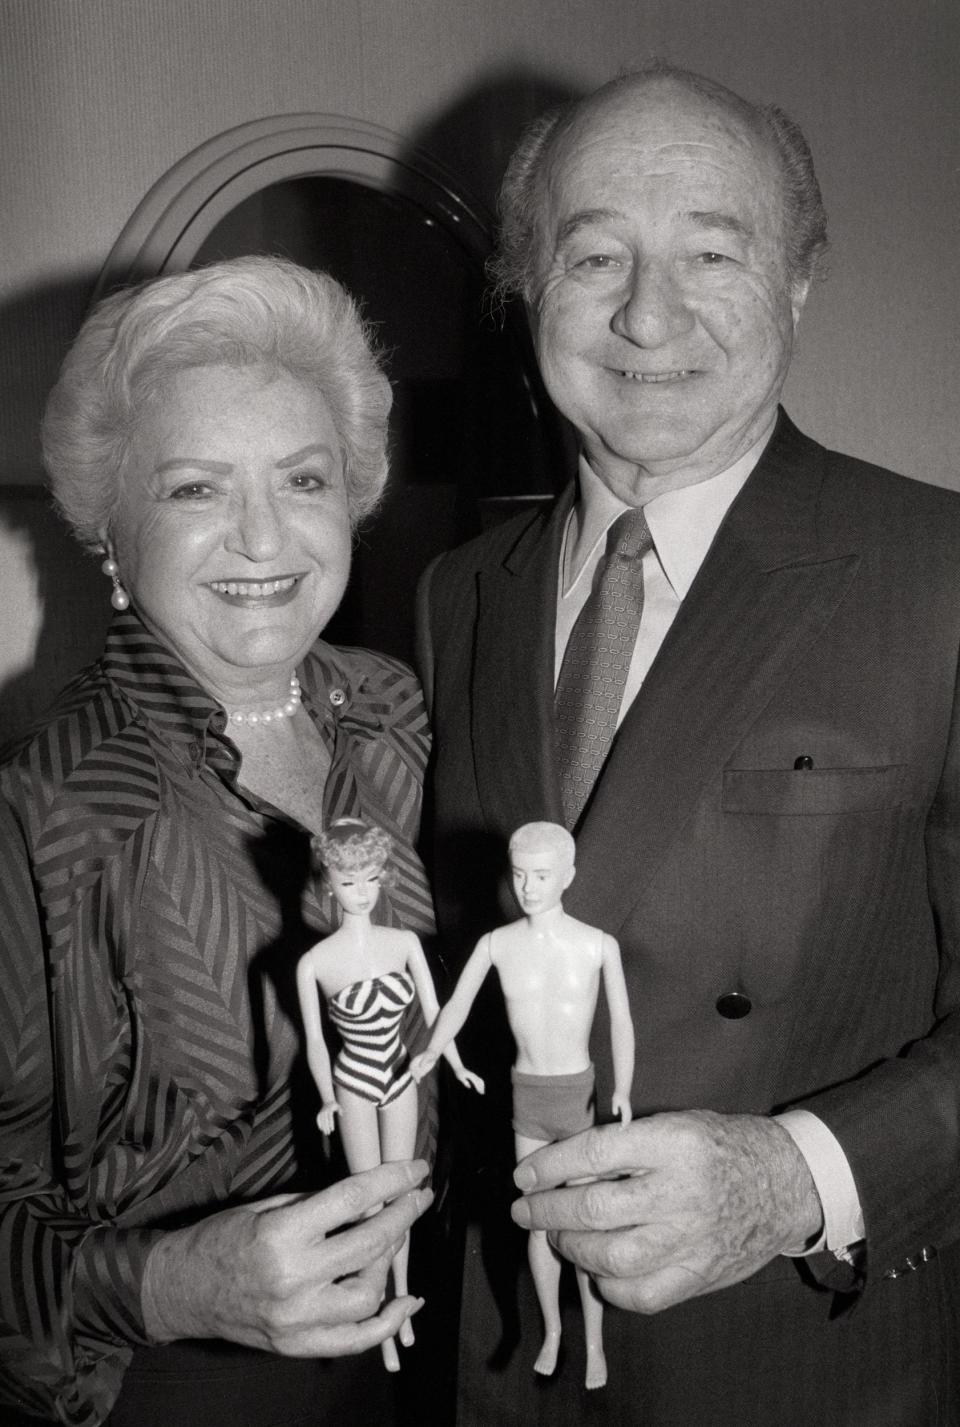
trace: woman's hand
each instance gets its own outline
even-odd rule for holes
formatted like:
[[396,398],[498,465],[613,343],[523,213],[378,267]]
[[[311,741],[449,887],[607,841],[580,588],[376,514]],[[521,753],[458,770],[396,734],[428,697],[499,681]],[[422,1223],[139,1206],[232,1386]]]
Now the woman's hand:
[[335,1099],[323,1102],[316,1118],[318,1127],[324,1135],[331,1136],[335,1127],[335,1116],[341,1112],[341,1107]]
[[462,1066],[455,1073],[457,1081],[466,1088],[474,1090],[481,1095],[485,1093],[485,1083],[483,1079]]
[[[193,1226],[167,1234],[149,1253],[141,1292],[146,1332],[157,1344],[184,1337],[217,1337],[286,1355],[332,1357],[362,1352],[399,1332],[401,1326],[423,1303],[408,1295],[382,1305],[391,1260],[413,1222],[431,1202],[432,1191],[418,1188],[428,1169],[420,1160],[389,1162],[308,1196],[283,1195],[215,1214]],[[379,1203],[385,1207],[364,1218]]]

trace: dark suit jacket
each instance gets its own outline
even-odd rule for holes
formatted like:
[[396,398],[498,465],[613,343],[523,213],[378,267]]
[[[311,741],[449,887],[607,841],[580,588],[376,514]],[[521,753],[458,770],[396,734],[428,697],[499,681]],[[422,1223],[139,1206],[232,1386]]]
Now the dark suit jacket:
[[[648,1424],[815,1421],[910,1427],[956,1420],[950,1362],[957,1325],[952,1246],[960,1235],[960,774],[956,687],[960,646],[960,499],[826,450],[801,435],[782,412],[772,441],[729,513],[619,734],[577,833],[577,877],[564,902],[572,914],[615,935],[621,946],[637,1039],[634,1112],[693,1107],[763,1113],[802,1103],[828,1123],[847,1153],[866,1214],[866,1278],[844,1280],[827,1254],[806,1265],[780,1259],[745,1284],[649,1319],[611,1311],[611,1383],[604,1394]],[[442,927],[459,956],[486,927],[517,912],[502,896],[505,837],[527,819],[562,820],[552,727],[553,626],[560,536],[571,492],[551,512],[517,519],[442,557],[424,579],[420,600],[421,661],[435,727],[433,871]],[[482,1422],[485,1380],[500,1404],[528,1391],[519,1377],[509,1392],[486,1360],[464,1366],[465,1422]],[[606,1018],[597,1014],[595,1044],[601,1110],[612,1092]],[[564,1420],[548,1391],[518,1407],[517,1420]],[[729,991],[749,998],[749,1014],[728,1020],[717,1005]]]

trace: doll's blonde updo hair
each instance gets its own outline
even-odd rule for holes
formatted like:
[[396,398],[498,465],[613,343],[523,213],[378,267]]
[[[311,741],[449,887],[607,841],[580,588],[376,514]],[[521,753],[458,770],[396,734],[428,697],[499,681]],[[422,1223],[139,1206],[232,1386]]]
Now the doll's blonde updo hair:
[[383,828],[359,818],[342,817],[332,822],[326,830],[312,839],[312,845],[317,862],[323,869],[334,869],[341,872],[358,872],[372,866],[380,869],[382,886],[390,887],[396,884],[398,872],[389,864],[394,844],[394,838]]

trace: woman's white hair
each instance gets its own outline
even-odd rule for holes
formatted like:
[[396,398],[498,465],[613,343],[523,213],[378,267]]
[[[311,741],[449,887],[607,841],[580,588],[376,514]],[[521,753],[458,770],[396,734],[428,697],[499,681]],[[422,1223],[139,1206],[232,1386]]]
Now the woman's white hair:
[[174,372],[193,367],[216,365],[264,367],[268,373],[285,372],[319,391],[327,403],[340,444],[351,522],[354,527],[380,500],[387,477],[387,433],[392,394],[366,327],[353,300],[335,278],[276,257],[250,256],[215,263],[196,270],[157,278],[106,297],[87,317],[64,362],[46,406],[42,428],[43,453],[56,504],[82,544],[99,549],[120,493],[127,452],[141,410]]

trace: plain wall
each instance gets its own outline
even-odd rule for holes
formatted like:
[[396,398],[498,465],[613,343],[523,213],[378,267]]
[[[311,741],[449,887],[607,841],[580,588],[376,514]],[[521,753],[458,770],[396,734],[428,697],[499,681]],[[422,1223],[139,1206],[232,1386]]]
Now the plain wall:
[[[832,226],[830,277],[809,299],[785,403],[800,426],[829,444],[940,484],[960,486],[960,295],[956,259],[960,172],[960,6],[950,0],[515,0],[170,0],[0,0],[0,483],[40,480],[36,431],[43,400],[113,242],[148,188],[187,151],[229,127],[269,114],[312,111],[370,120],[422,145],[452,168],[487,207],[520,124],[554,98],[588,88],[655,55],[698,69],[755,99],[778,102],[801,123],[812,145]],[[20,556],[6,561],[0,532],[0,680],[30,657],[25,631],[37,617],[37,591],[10,573]]]

